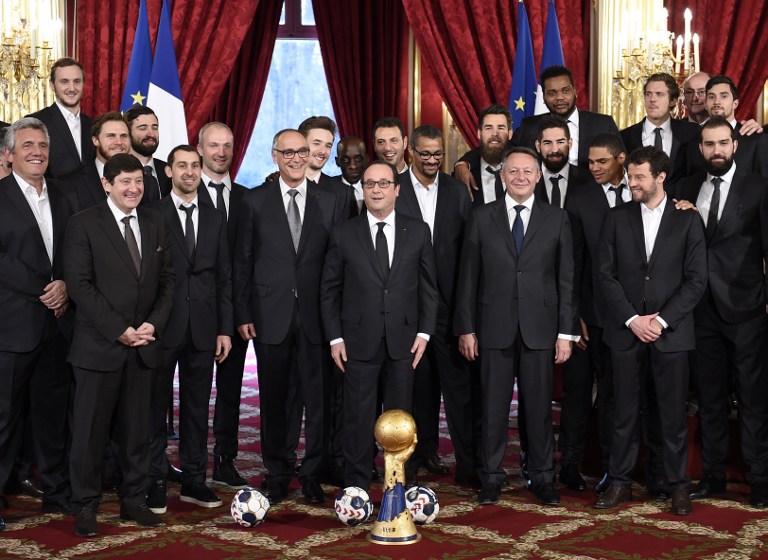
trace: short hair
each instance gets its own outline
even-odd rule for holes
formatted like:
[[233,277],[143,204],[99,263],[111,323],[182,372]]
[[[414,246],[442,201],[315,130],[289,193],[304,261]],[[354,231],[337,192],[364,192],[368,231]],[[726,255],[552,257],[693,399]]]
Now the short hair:
[[562,65],[552,65],[545,68],[541,73],[540,83],[543,85],[546,80],[562,76],[567,76],[572,87],[574,85],[574,81],[572,73],[569,69]]
[[104,124],[108,122],[115,121],[122,122],[128,126],[123,115],[119,112],[115,111],[111,111],[103,114],[96,118],[93,123],[92,128],[92,137],[98,137]]
[[157,118],[156,113],[149,107],[142,105],[134,105],[127,110],[123,114],[124,119],[130,130],[132,128],[132,124],[139,116],[144,115],[152,115]]
[[644,94],[648,84],[652,82],[664,82],[668,90],[669,96],[671,101],[674,101],[678,99],[680,95],[680,89],[677,80],[670,74],[662,72],[652,74],[648,77],[644,85],[643,90]]
[[200,157],[196,148],[188,144],[183,144],[175,147],[171,150],[168,156],[167,161],[168,166],[172,167],[175,160],[175,154],[181,151],[191,153],[193,153],[198,156],[198,160]]
[[621,153],[626,153],[626,150],[620,137],[612,133],[601,133],[594,137],[594,138],[590,144],[589,148],[606,148],[613,157],[618,158]]
[[83,65],[78,61],[70,57],[62,57],[55,61],[51,68],[50,75],[50,81],[53,82],[55,81],[55,76],[57,68],[62,68],[74,66],[78,67],[81,71],[83,76],[83,81],[85,81],[86,75]]
[[225,129],[234,137],[233,133],[229,126],[221,122],[216,121],[212,121],[203,125],[200,129],[198,135],[198,144],[202,145],[205,132],[210,128],[215,127],[221,127]]
[[551,114],[542,116],[539,121],[537,140],[541,141],[543,137],[543,132],[548,129],[559,128],[564,130],[565,136],[569,140],[571,137],[567,121],[558,115]]
[[716,85],[721,84],[726,84],[728,85],[734,100],[739,99],[738,91],[732,79],[724,75],[718,75],[712,77],[707,81],[706,88],[707,92]]
[[443,140],[443,135],[440,129],[432,125],[427,124],[418,127],[413,130],[410,136],[410,146],[414,148],[420,138],[439,139]]
[[26,129],[33,129],[42,131],[45,136],[47,142],[50,143],[50,136],[44,123],[35,117],[25,117],[16,121],[0,132],[0,136],[2,136],[2,142],[9,152],[13,153],[15,149],[16,137],[18,131]]
[[113,184],[116,177],[124,172],[128,172],[139,171],[143,173],[143,166],[139,160],[134,155],[126,153],[119,153],[109,158],[105,163],[103,177],[111,184]]
[[502,155],[502,166],[507,162],[508,157],[514,154],[522,154],[527,155],[533,158],[537,165],[539,164],[539,155],[533,150],[527,147],[517,146],[513,146],[506,148]]
[[503,115],[506,119],[508,128],[511,130],[512,126],[512,116],[508,107],[498,104],[493,104],[481,111],[478,118],[478,130],[482,130],[483,124],[486,116],[491,115]]
[[645,163],[649,163],[653,177],[658,177],[660,173],[664,172],[668,177],[670,169],[670,161],[669,157],[664,151],[652,146],[646,146],[637,148],[630,153],[627,164],[640,165]]
[[402,121],[396,117],[385,117],[378,120],[374,125],[372,131],[375,138],[375,132],[380,128],[391,128],[396,127],[399,129],[402,138],[405,138],[406,136],[405,128]]
[[731,140],[736,140],[737,135],[735,130],[729,121],[724,116],[712,116],[700,127],[699,136],[699,143],[703,142],[703,130],[708,129],[723,128],[727,127],[730,131]]
[[385,166],[390,169],[392,173],[395,186],[399,186],[400,182],[399,178],[399,174],[396,167],[392,164],[386,161],[382,160],[373,160],[366,165],[363,171],[363,176],[372,167],[376,165],[381,165]]
[[321,129],[326,130],[331,133],[331,135],[335,137],[337,128],[335,122],[330,118],[326,116],[311,116],[303,121],[298,127],[298,131],[302,133],[302,135],[307,136],[308,132],[313,129]]
[[304,137],[304,136],[299,130],[290,128],[286,128],[281,130],[277,132],[273,138],[272,146],[272,150],[276,150],[279,139],[282,135],[290,132],[294,132]]

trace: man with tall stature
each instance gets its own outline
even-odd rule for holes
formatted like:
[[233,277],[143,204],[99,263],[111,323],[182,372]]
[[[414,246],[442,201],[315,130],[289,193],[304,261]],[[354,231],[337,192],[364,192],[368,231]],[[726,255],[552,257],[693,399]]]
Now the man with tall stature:
[[159,124],[157,116],[151,108],[141,105],[135,105],[125,112],[124,117],[129,129],[130,139],[130,151],[142,164],[144,168],[144,177],[145,191],[142,200],[142,204],[149,204],[169,195],[172,187],[170,179],[166,176],[165,171],[166,162],[154,157],[159,144]]
[[482,402],[482,487],[477,497],[479,504],[491,504],[498,501],[505,474],[502,465],[507,442],[509,412],[516,378],[525,399],[525,413],[529,442],[528,467],[532,490],[540,502],[547,505],[559,505],[560,497],[554,486],[554,440],[551,418],[551,403],[554,363],[563,363],[570,358],[573,341],[578,341],[572,237],[568,216],[562,209],[535,199],[534,190],[541,174],[536,153],[527,148],[513,147],[503,158],[501,176],[507,190],[504,198],[475,209],[467,224],[461,256],[453,330],[459,337],[459,349],[469,362],[480,358],[480,375]]
[[64,253],[64,275],[70,295],[77,307],[76,321],[69,356],[75,375],[75,391],[70,468],[73,506],[76,512],[75,533],[79,536],[94,536],[98,534],[97,514],[101,491],[100,465],[105,442],[112,423],[114,439],[119,447],[119,460],[123,478],[119,491],[121,518],[152,528],[162,523],[145,504],[149,472],[149,445],[150,411],[153,379],[162,359],[162,345],[158,338],[163,332],[173,304],[174,271],[165,222],[161,214],[146,208],[137,209],[143,193],[143,166],[131,154],[116,154],[104,166],[103,188],[108,192],[108,199],[70,219],[66,233]]
[[640,397],[644,367],[653,378],[662,431],[664,470],[671,489],[671,513],[685,516],[692,511],[686,474],[688,437],[686,407],[689,375],[688,355],[695,345],[693,310],[705,291],[707,280],[706,248],[701,220],[694,213],[676,210],[664,190],[664,182],[669,171],[669,157],[660,149],[650,146],[636,149],[629,157],[628,175],[633,201],[616,207],[605,216],[599,250],[599,284],[605,307],[604,341],[610,348],[614,376],[615,416],[609,471],[611,482],[609,489],[597,499],[594,507],[604,509],[613,508],[632,498],[631,474],[635,464],[639,445]]
[[429,225],[394,210],[401,177],[394,166],[384,161],[375,161],[368,165],[363,177],[366,212],[336,227],[333,231],[322,274],[321,299],[323,321],[333,360],[343,373],[345,484],[369,489],[372,481],[371,460],[374,445],[372,435],[377,414],[377,389],[382,381],[384,410],[399,408],[410,412],[412,406],[414,369],[419,365],[435,326],[438,301],[434,257],[430,240]]

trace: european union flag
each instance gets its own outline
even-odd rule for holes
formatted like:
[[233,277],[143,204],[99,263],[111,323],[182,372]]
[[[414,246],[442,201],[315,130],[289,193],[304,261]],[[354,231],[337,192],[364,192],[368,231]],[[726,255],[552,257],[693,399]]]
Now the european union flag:
[[534,114],[535,97],[537,84],[529,22],[523,0],[519,0],[518,7],[518,33],[512,83],[509,101],[509,108],[512,115],[513,129],[519,126],[523,119]]
[[[554,0],[549,0],[548,12],[544,41],[539,77],[546,68],[556,65],[564,65],[564,59],[561,38]],[[535,114],[543,114],[549,112],[543,100],[542,86],[539,80],[539,85],[537,90]]]
[[146,105],[146,101],[152,67],[152,56],[146,3],[145,0],[140,0],[140,7],[126,82],[120,109],[122,113],[135,105]]

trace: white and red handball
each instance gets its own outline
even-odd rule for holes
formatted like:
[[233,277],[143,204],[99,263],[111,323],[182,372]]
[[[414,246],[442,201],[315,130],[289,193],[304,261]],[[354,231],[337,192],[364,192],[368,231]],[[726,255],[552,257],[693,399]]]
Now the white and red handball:
[[261,524],[264,520],[270,507],[270,504],[267,498],[257,490],[251,487],[246,487],[241,489],[234,495],[231,506],[231,514],[234,520],[243,527],[252,528]]
[[439,502],[437,496],[430,488],[422,486],[413,486],[405,493],[406,507],[410,512],[416,524],[421,525],[431,523],[437,516],[439,512]]
[[368,520],[373,511],[373,505],[366,491],[358,487],[350,486],[340,491],[335,500],[335,509],[337,516],[342,523],[351,526],[356,526],[361,524]]

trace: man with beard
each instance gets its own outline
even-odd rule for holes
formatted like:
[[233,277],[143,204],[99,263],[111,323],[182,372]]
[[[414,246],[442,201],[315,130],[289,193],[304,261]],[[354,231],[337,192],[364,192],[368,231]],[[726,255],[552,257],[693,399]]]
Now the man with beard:
[[125,112],[124,117],[129,128],[131,148],[130,153],[137,157],[144,167],[144,178],[145,192],[141,204],[152,203],[169,194],[171,190],[171,182],[165,173],[166,162],[153,157],[159,143],[159,126],[157,116],[151,108],[140,105],[135,105]]
[[400,175],[400,192],[395,205],[397,212],[425,221],[430,229],[437,271],[438,297],[437,326],[428,346],[425,357],[415,369],[413,411],[418,431],[418,444],[406,467],[406,485],[415,485],[418,469],[422,467],[434,474],[448,474],[448,469],[438,456],[440,399],[442,392],[448,426],[456,457],[456,478],[458,482],[478,484],[479,453],[476,447],[479,437],[479,416],[472,407],[479,406],[479,391],[466,361],[458,351],[458,342],[452,331],[452,320],[455,301],[455,280],[457,276],[465,223],[471,211],[471,206],[465,186],[439,170],[445,155],[442,132],[434,126],[424,125],[412,131],[409,150],[411,162],[410,171]]
[[766,313],[766,278],[763,264],[768,258],[768,181],[747,172],[734,159],[741,147],[730,124],[724,117],[713,116],[702,126],[700,147],[707,171],[686,179],[679,185],[678,196],[695,203],[706,227],[709,287],[695,311],[696,352],[702,449],[704,477],[691,491],[691,498],[705,498],[725,492],[729,451],[728,400],[730,375],[735,375],[742,454],[747,467],[747,479],[752,489],[750,502],[753,507],[768,507],[768,438],[766,433],[768,381],[765,369],[765,339],[768,328]]
[[548,115],[540,120],[538,136],[535,143],[536,151],[540,154],[542,163],[542,176],[536,187],[535,194],[544,201],[561,208],[565,207],[568,193],[576,186],[589,180],[588,174],[580,168],[568,163],[572,142],[569,129],[566,121],[554,115]]
[[408,141],[402,121],[396,117],[385,117],[374,123],[373,132],[374,149],[378,159],[394,165],[398,173],[404,173],[408,167],[405,159],[405,151]]
[[368,162],[367,150],[364,141],[358,137],[354,136],[348,136],[338,141],[336,163],[341,170],[341,174],[338,178],[346,185],[350,186],[354,192],[357,214],[361,214],[364,204],[364,197],[362,183],[361,183],[363,172]]
[[661,422],[664,470],[671,489],[671,514],[688,515],[692,510],[686,473],[688,439],[686,400],[688,389],[688,354],[695,346],[693,311],[705,291],[707,280],[706,246],[701,220],[689,213],[676,210],[664,191],[664,181],[669,171],[669,157],[661,150],[650,146],[636,149],[629,157],[628,175],[633,201],[619,206],[608,212],[603,224],[599,249],[599,285],[604,305],[604,341],[610,348],[614,375],[615,417],[609,471],[612,485],[597,500],[594,507],[607,510],[632,499],[631,478],[639,447],[638,429],[641,415],[641,396],[645,368],[653,379]]
[[49,162],[46,177],[58,178],[72,173],[89,164],[95,156],[95,150],[90,138],[93,121],[89,116],[83,114],[80,107],[85,79],[83,65],[71,58],[65,57],[56,61],[51,68],[50,84],[55,96],[54,104],[30,115],[39,119],[45,124],[51,138]]

